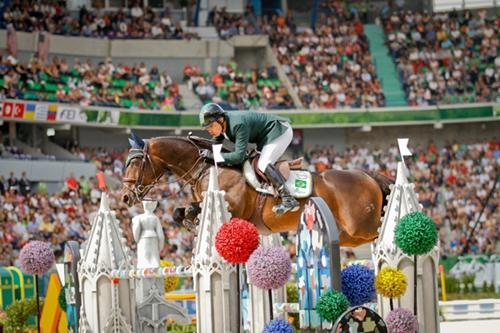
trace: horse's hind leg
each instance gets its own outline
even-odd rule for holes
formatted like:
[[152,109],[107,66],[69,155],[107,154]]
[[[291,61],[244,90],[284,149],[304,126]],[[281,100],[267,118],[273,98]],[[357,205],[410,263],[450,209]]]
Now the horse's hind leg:
[[198,216],[201,211],[200,203],[198,202],[193,202],[188,205],[185,210],[185,217],[183,222],[186,227],[190,230],[192,230],[196,229],[196,228],[199,223]]

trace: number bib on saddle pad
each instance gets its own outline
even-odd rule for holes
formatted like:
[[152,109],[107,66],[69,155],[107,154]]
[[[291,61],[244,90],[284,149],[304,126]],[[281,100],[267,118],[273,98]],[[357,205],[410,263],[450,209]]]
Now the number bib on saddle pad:
[[[286,184],[290,192],[294,197],[299,199],[308,197],[312,194],[313,184],[312,176],[310,172],[305,170],[290,170],[290,174],[286,182]],[[271,195],[276,195],[272,185],[261,182],[255,173],[255,172],[249,161],[245,161],[243,168],[243,172],[245,176],[246,180],[255,190],[259,192],[264,193]]]

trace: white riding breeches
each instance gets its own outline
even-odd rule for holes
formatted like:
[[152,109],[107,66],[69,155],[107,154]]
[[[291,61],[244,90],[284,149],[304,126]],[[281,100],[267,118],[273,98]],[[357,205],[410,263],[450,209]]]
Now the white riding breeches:
[[281,124],[288,128],[282,135],[278,137],[274,140],[267,144],[263,146],[257,166],[260,171],[264,173],[266,168],[268,164],[274,164],[284,153],[293,139],[293,132],[292,128],[289,123],[285,122],[281,122]]

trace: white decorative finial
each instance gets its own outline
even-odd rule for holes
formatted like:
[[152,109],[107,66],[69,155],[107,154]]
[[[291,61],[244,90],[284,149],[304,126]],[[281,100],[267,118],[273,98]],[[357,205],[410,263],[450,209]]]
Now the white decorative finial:
[[102,192],[100,206],[99,211],[101,212],[105,212],[110,210],[109,205],[109,200],[107,194],[104,192]]
[[404,157],[407,156],[412,156],[412,154],[410,150],[408,149],[408,145],[409,139],[407,138],[399,138],[397,139],[401,158],[401,160],[404,161]]
[[215,167],[211,167],[210,172],[208,190],[211,191],[215,191],[219,190],[218,177],[218,173]]

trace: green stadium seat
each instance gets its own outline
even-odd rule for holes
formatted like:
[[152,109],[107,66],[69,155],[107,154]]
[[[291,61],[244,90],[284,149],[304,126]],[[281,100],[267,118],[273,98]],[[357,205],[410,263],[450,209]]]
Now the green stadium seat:
[[125,87],[127,82],[125,80],[121,79],[116,79],[118,80],[113,80],[111,86],[112,84],[112,87],[120,88],[124,88]]
[[44,86],[44,90],[48,92],[56,92],[58,89],[58,85],[53,83],[46,83]]
[[50,93],[48,93],[47,96],[47,100],[50,102],[57,102],[57,98],[56,94]]
[[38,98],[37,93],[33,91],[26,91],[23,96],[24,99],[27,100],[37,100]]
[[122,99],[120,100],[120,104],[122,107],[129,108],[130,108],[134,106],[133,101],[128,99]]
[[156,85],[158,82],[159,81],[150,81],[148,84],[148,85],[150,89],[154,89]]

